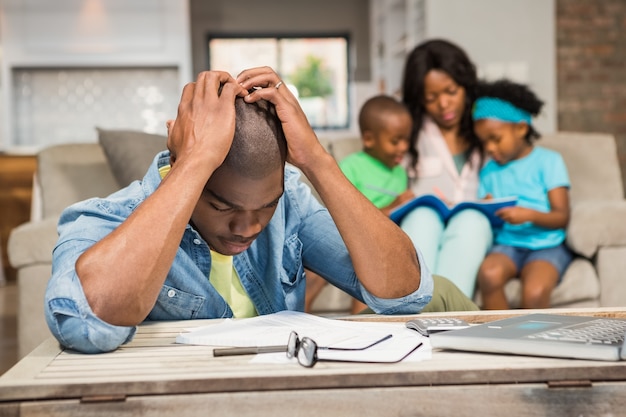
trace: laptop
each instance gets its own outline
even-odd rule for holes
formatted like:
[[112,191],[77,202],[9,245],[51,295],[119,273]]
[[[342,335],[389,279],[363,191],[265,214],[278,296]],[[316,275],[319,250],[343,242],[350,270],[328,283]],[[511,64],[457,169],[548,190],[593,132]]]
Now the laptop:
[[431,334],[429,338],[433,348],[438,348],[478,352],[582,359],[612,361],[626,360],[626,350],[623,346],[626,332],[626,319],[604,318],[581,316],[568,316],[552,314],[529,314],[472,326],[467,328]]

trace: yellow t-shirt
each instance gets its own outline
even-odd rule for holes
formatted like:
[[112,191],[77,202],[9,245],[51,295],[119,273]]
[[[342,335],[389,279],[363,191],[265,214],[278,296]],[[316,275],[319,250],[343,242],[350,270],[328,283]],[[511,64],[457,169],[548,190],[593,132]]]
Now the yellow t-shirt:
[[[258,315],[254,305],[242,285],[239,277],[233,265],[233,256],[223,255],[211,250],[211,269],[209,277],[210,282],[231,308],[235,318],[253,317]],[[160,177],[163,178],[170,172],[170,164],[159,168]]]
[[253,304],[243,286],[233,265],[233,257],[221,254],[211,250],[211,259],[212,257],[210,276],[210,282],[222,296],[231,308],[235,317],[237,318],[254,317],[258,314]]

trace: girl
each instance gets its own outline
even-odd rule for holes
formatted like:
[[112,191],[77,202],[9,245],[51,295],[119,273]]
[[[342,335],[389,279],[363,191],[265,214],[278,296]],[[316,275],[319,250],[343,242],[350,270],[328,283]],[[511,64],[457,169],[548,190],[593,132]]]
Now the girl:
[[565,244],[565,228],[569,220],[569,179],[565,164],[560,153],[533,145],[539,135],[531,124],[531,116],[537,116],[543,104],[526,86],[504,80],[496,82],[480,84],[477,93],[478,97],[473,108],[474,129],[490,159],[480,173],[479,197],[484,198],[518,196],[518,206],[501,209],[497,213],[505,222],[503,227],[495,230],[495,244],[481,265],[478,274],[478,283],[484,309],[509,309],[503,289],[507,281],[519,276],[522,286],[521,307],[526,308],[549,308],[550,295],[572,258],[572,254]]

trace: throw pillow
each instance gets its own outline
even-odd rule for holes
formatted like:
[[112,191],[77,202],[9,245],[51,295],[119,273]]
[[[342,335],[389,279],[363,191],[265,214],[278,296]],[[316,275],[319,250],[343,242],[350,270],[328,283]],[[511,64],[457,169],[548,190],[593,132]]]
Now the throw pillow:
[[99,142],[103,149],[115,178],[121,187],[125,187],[133,181],[142,179],[157,153],[167,149],[167,137],[162,135],[145,133],[146,132],[127,130],[112,130],[97,128]]

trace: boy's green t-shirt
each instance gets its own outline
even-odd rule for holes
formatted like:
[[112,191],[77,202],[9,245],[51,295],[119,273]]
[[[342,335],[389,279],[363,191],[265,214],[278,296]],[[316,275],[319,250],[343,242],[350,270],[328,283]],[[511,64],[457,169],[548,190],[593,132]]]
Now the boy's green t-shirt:
[[397,196],[406,190],[408,186],[408,182],[406,170],[400,165],[390,168],[377,159],[369,155],[363,151],[359,151],[348,156],[341,161],[339,165],[344,174],[354,186],[366,196],[376,207],[381,208],[388,206]]

